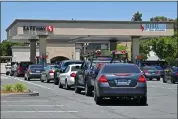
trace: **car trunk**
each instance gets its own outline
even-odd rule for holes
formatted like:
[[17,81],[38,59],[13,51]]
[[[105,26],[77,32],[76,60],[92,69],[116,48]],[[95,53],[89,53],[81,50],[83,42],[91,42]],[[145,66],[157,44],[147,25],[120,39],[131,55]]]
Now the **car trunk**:
[[106,74],[106,77],[110,86],[113,87],[135,87],[137,84],[137,82],[140,76],[140,72],[139,74],[137,73],[133,74],[125,73],[120,73],[116,74]]
[[44,70],[41,68],[34,68],[30,70],[32,71],[30,72],[35,73],[40,73]]

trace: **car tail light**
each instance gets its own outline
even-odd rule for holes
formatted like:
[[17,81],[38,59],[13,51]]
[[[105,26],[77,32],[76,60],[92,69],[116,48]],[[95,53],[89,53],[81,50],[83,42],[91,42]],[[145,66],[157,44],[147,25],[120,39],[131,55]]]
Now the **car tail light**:
[[49,73],[54,73],[54,71],[52,70],[50,70]]
[[157,74],[160,74],[160,71],[158,71]]
[[178,72],[176,74],[178,77]]
[[138,80],[138,82],[146,82],[146,80],[144,76],[142,75],[141,75]]
[[108,82],[108,81],[104,75],[103,75],[99,78],[99,82]]
[[148,73],[148,71],[147,70],[143,70],[144,73]]
[[75,73],[71,73],[70,75],[71,77],[75,77],[77,75]]

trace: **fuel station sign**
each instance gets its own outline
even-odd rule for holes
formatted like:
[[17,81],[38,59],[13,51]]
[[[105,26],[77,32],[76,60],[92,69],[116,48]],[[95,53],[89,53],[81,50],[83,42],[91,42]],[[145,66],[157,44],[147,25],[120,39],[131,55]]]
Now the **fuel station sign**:
[[166,24],[154,24],[151,23],[147,24],[142,24],[140,25],[140,29],[144,32],[154,32],[158,31],[161,32],[165,32],[166,30]]

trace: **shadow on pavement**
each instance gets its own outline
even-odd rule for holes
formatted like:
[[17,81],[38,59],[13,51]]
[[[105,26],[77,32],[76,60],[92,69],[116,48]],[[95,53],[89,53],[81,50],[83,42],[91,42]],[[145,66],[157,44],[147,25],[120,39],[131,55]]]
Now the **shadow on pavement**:
[[148,104],[144,105],[141,105],[139,104],[135,101],[131,100],[109,100],[105,99],[107,100],[103,100],[103,104],[99,105],[102,106],[148,106]]

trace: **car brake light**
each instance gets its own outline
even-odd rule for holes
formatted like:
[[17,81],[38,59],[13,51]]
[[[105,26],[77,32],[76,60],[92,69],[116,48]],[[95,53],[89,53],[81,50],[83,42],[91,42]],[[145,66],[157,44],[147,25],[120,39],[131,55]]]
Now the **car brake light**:
[[54,71],[52,70],[50,70],[49,73],[54,73]]
[[176,74],[178,77],[178,72]]
[[158,71],[157,74],[160,74],[160,71]]
[[71,73],[70,75],[71,77],[75,77],[77,75],[75,73]]
[[148,73],[148,71],[147,70],[143,70],[144,73]]
[[142,75],[141,75],[138,80],[138,82],[146,82],[146,80],[144,76]]
[[99,82],[108,82],[108,81],[104,75],[103,75],[99,78]]

